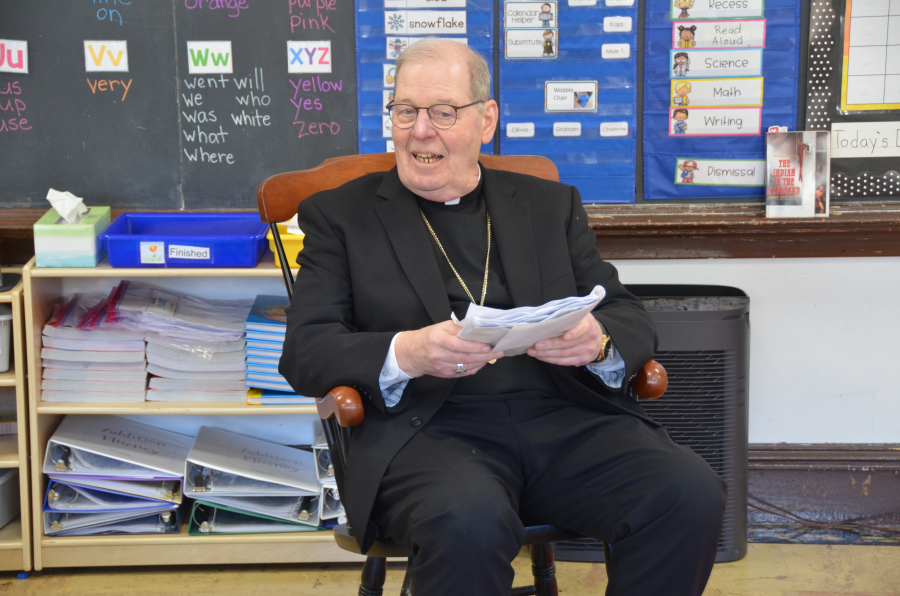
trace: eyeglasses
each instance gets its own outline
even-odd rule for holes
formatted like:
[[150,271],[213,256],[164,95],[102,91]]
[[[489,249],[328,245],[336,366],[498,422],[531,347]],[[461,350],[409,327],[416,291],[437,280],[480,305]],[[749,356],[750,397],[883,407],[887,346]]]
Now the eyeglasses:
[[454,106],[446,104],[436,104],[426,108],[422,107],[418,108],[410,105],[389,103],[386,107],[390,114],[391,120],[396,127],[403,129],[412,128],[417,118],[419,111],[424,109],[435,127],[441,129],[449,129],[456,123],[459,110],[484,102],[482,99],[463,106]]

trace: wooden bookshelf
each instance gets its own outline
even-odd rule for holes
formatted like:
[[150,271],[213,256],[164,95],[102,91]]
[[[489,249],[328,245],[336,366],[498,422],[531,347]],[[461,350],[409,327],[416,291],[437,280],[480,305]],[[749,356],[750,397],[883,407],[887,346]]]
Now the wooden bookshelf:
[[[193,415],[315,415],[315,406],[249,406],[243,403],[195,402],[89,403],[42,402],[39,381],[29,388],[31,466],[30,481],[34,489],[31,496],[35,570],[58,567],[158,565],[285,563],[314,562],[360,562],[365,558],[339,549],[334,542],[332,532],[308,532],[292,534],[264,534],[245,536],[190,536],[187,531],[189,519],[184,514],[180,534],[162,535],[53,537],[43,535],[42,508],[47,483],[41,470],[48,440],[65,415],[87,414],[188,416]],[[72,285],[105,279],[106,287],[111,287],[120,279],[133,279],[163,288],[197,279],[197,288],[207,285],[240,288],[246,294],[284,292],[280,271],[269,254],[256,268],[188,269],[111,268],[105,260],[95,268],[36,268],[33,259],[23,269],[25,292],[25,325],[27,368],[30,378],[41,379],[41,332],[54,304]],[[259,281],[270,282],[257,292]]]
[[[12,311],[10,367],[8,371],[0,373],[0,387],[15,387],[17,416],[17,435],[0,435],[0,469],[5,470],[17,467],[19,479],[19,516],[0,529],[0,571],[28,571],[32,570],[31,495],[29,488],[30,475],[28,453],[28,409],[27,405],[23,302],[24,278],[8,291],[0,293],[0,304],[8,304]],[[3,275],[23,273],[21,267],[2,268]]]

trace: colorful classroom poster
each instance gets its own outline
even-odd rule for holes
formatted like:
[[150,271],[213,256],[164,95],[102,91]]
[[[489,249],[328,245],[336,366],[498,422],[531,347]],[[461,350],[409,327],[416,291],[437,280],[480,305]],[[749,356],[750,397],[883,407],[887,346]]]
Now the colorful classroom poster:
[[[493,71],[493,16],[491,0],[442,0],[438,3],[433,0],[356,0],[356,41],[359,153],[393,152],[390,117],[385,107],[393,98],[393,89],[396,81],[395,62],[401,53],[416,42],[429,36],[437,36],[468,45],[483,55]],[[483,146],[482,151],[493,154],[493,144]]]
[[743,0],[737,1],[647,0],[645,16],[643,155],[643,195],[645,199],[747,198],[764,196],[765,131],[773,125],[796,130],[801,0]]
[[499,72],[500,80],[500,154],[529,154],[546,156],[556,164],[562,181],[577,187],[584,202],[630,203],[634,201],[636,157],[636,57],[638,6],[634,0],[569,0],[557,2],[533,2],[510,0],[502,3],[503,19]]

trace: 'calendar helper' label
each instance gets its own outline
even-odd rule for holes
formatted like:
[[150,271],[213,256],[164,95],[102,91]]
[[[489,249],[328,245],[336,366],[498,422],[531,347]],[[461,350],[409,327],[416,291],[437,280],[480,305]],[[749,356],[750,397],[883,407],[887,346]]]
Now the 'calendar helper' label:
[[752,136],[759,135],[761,130],[761,108],[692,108],[670,108],[669,117],[669,136]]
[[558,2],[535,2],[505,2],[504,7],[504,28],[508,29],[519,28],[541,28],[558,27]]
[[545,112],[597,112],[598,81],[546,81],[545,86]]
[[420,35],[443,34],[465,34],[467,29],[466,11],[423,11],[385,11],[384,16],[384,30],[387,35]]
[[764,78],[760,77],[754,78],[708,79],[674,79],[670,81],[670,107],[695,107],[762,106]]
[[686,21],[677,21],[673,23],[672,40],[672,48],[685,49],[719,49],[742,48],[765,48],[766,20],[761,18],[756,20]]
[[700,19],[729,19],[762,17],[764,9],[764,0],[675,0],[671,5],[671,20]]
[[506,29],[505,34],[505,42],[504,47],[506,59],[556,59],[559,53],[557,29]]
[[675,185],[690,184],[716,186],[765,186],[765,160],[738,160],[722,159],[688,158],[678,157],[676,163]]
[[753,77],[762,75],[762,49],[736,49],[732,50],[670,50],[670,78],[711,78],[734,77]]

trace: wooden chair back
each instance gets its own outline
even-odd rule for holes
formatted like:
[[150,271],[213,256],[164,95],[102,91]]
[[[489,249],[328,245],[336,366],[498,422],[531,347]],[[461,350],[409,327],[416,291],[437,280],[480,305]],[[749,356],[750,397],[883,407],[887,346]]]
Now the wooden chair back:
[[[354,155],[327,159],[319,165],[310,169],[283,173],[272,176],[262,182],[257,188],[257,199],[261,221],[272,224],[289,220],[296,214],[299,202],[317,192],[332,189],[368,173],[391,170],[396,164],[395,153]],[[559,174],[553,162],[543,156],[499,156],[482,154],[479,159],[484,166],[491,169],[527,174],[554,181],[559,181]]]

